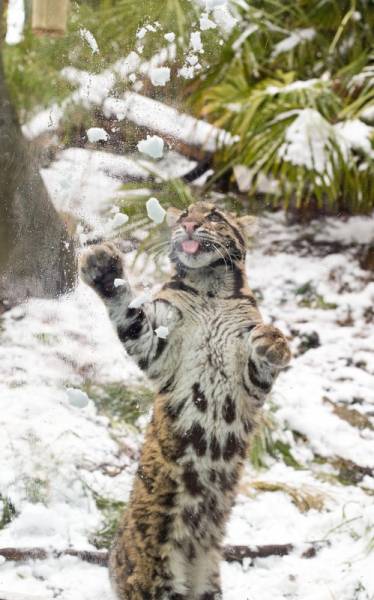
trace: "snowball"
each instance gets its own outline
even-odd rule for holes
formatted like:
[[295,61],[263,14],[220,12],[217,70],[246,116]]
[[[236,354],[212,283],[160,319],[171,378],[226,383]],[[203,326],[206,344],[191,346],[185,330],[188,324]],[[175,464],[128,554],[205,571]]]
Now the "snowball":
[[200,18],[200,28],[203,32],[204,31],[211,29],[215,29],[217,26],[215,22],[208,18],[208,17],[207,13],[203,13],[201,17]]
[[169,328],[165,326],[160,326],[155,330],[156,336],[162,339],[166,339],[169,333]]
[[106,141],[110,138],[109,137],[108,133],[102,128],[94,127],[87,129],[87,136],[90,143],[94,143],[100,141]]
[[193,55],[188,55],[186,58],[186,60],[189,64],[193,66],[197,65],[198,61],[199,60],[197,56],[192,54]]
[[194,77],[194,73],[195,73],[194,67],[190,66],[191,67],[183,66],[180,70],[179,68],[178,74],[185,79],[191,79]]
[[201,39],[201,33],[199,32],[193,32],[191,33],[190,42],[191,46],[195,52],[201,52],[203,51],[203,47]]
[[156,223],[158,224],[162,223],[166,215],[166,211],[162,207],[159,202],[156,198],[152,197],[147,201],[146,205],[148,217]]
[[155,68],[151,69],[150,74],[150,78],[153,86],[164,86],[169,80],[170,82],[170,68],[166,67],[158,67],[160,68]]
[[163,139],[156,135],[152,136],[147,135],[146,140],[141,140],[137,145],[138,150],[143,153],[155,159],[160,158],[163,156],[164,143]]
[[147,32],[147,29],[145,27],[141,27],[143,28],[139,29],[136,35],[137,38],[139,39],[143,39]]
[[87,29],[82,27],[79,31],[80,35],[83,40],[87,42],[87,43],[90,47],[92,52],[92,54],[99,53],[99,48],[96,40],[92,33]]
[[81,390],[76,388],[66,388],[66,390],[69,402],[71,405],[77,408],[83,408],[87,406],[89,402],[89,399],[87,394]]
[[114,286],[115,288],[120,287],[126,284],[126,281],[123,279],[119,278],[115,278],[114,281]]
[[171,43],[172,42],[175,40],[175,34],[173,32],[169,32],[164,35],[164,37],[167,41]]
[[148,301],[149,303],[152,299],[151,293],[149,291],[145,291],[145,292],[141,294],[135,298],[130,302],[129,307],[130,309],[137,308],[138,308]]
[[122,226],[126,223],[128,222],[129,218],[126,214],[119,212],[117,213],[116,213],[111,222],[112,227],[114,228],[118,228]]

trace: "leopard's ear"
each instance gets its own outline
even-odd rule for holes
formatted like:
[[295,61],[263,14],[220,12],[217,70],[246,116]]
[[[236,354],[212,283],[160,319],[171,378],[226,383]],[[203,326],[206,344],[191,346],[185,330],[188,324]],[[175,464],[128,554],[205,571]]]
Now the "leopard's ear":
[[256,234],[258,226],[258,222],[256,217],[249,215],[245,215],[243,216],[238,218],[237,221],[246,237],[251,238],[249,237],[253,237]]
[[174,207],[169,207],[167,210],[166,217],[166,221],[169,227],[173,227],[176,223],[182,212],[181,210]]

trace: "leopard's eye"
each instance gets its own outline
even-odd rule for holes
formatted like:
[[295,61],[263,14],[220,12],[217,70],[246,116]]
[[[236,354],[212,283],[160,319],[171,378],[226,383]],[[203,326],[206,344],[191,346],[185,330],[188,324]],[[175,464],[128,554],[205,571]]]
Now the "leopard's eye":
[[217,222],[222,221],[222,218],[220,214],[215,212],[208,214],[207,219],[210,221]]
[[183,211],[180,215],[178,219],[178,223],[179,222],[184,218],[188,216],[188,211],[186,210],[184,211]]

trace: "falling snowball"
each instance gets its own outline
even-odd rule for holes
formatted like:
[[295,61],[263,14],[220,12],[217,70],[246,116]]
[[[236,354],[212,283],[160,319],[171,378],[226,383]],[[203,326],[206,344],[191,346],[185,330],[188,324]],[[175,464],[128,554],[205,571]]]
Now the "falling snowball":
[[161,67],[157,68],[153,68],[150,73],[150,78],[153,86],[165,86],[166,83],[170,81],[170,68],[166,67]]
[[76,388],[66,388],[66,390],[69,402],[71,405],[77,408],[83,408],[87,406],[89,402],[89,398],[87,394],[81,390]]
[[146,206],[148,217],[152,220],[157,224],[162,223],[166,215],[166,211],[162,207],[159,202],[156,198],[152,197],[147,201]]
[[143,153],[155,159],[160,158],[163,156],[164,143],[163,139],[158,136],[150,136],[148,134],[146,140],[141,140],[137,145],[138,150]]
[[162,339],[166,339],[169,333],[169,328],[165,326],[160,326],[155,330],[156,336]]
[[172,43],[175,39],[175,34],[173,32],[169,32],[164,35],[164,37],[168,42]]
[[90,46],[92,53],[92,54],[99,53],[99,48],[96,40],[92,33],[87,29],[82,27],[79,31],[81,38],[86,41],[89,46]]
[[100,141],[106,141],[110,138],[109,137],[108,133],[102,128],[92,127],[87,130],[87,135],[89,142],[94,143]]
[[126,284],[126,281],[123,279],[119,278],[115,278],[114,281],[114,286],[115,288],[120,287]]
[[208,18],[208,16],[205,12],[200,18],[200,28],[202,31],[206,31],[210,29],[215,29],[217,26],[215,22]]
[[201,52],[203,51],[203,47],[201,39],[201,33],[199,32],[192,32],[191,35],[190,39],[190,43],[192,48],[195,52]]
[[126,223],[128,222],[129,218],[126,214],[119,212],[120,213],[116,213],[111,222],[112,227],[114,228],[118,228],[122,226]]

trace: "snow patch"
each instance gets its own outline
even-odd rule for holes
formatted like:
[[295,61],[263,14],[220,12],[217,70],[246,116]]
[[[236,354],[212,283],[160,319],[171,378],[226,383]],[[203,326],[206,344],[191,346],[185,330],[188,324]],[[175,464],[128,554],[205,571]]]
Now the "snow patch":
[[273,51],[272,56],[275,57],[282,53],[287,52],[293,49],[301,43],[305,41],[311,41],[315,37],[316,33],[313,28],[305,28],[303,29],[298,29],[293,32],[286,38],[276,44]]
[[336,124],[335,129],[344,140],[349,148],[363,152],[363,153],[374,157],[374,153],[372,149],[372,141],[374,132],[374,128],[357,119],[352,119]]
[[95,143],[101,141],[108,141],[109,137],[109,134],[102,128],[96,127],[92,127],[87,130],[87,137],[89,142],[91,143]]
[[89,398],[86,392],[76,388],[66,388],[67,395],[69,403],[73,406],[77,408],[82,408],[86,407],[89,403]]

